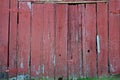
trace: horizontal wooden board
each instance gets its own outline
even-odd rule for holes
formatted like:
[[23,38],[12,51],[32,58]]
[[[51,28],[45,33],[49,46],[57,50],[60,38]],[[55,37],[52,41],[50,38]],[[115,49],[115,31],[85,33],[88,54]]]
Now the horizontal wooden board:
[[44,2],[50,3],[54,3],[52,2],[57,3],[101,3],[108,2],[108,0],[18,0],[21,1],[26,1],[24,2],[30,1],[36,3],[46,3]]

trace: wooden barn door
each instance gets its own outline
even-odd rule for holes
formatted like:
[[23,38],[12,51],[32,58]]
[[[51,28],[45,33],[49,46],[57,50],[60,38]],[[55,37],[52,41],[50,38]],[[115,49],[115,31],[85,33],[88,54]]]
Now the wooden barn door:
[[4,78],[8,77],[13,80],[13,79],[22,80],[30,80],[32,77],[50,80],[58,80],[58,78],[71,79],[75,79],[79,77],[92,77],[99,76],[108,75],[108,73],[116,74],[120,74],[120,53],[119,46],[120,48],[119,42],[120,38],[119,35],[120,30],[119,28],[120,22],[119,24],[120,18],[119,20],[120,14],[120,0],[109,0],[109,5],[108,3],[92,1],[92,4],[88,0],[81,4],[77,3],[61,4],[49,3],[29,2],[33,0],[24,0],[20,1],[14,0],[1,0],[0,3],[0,80]]
[[[84,76],[88,77],[92,77],[106,75],[107,75],[110,69],[112,73],[112,68],[110,64],[110,60],[112,57],[112,53],[110,54],[110,58],[108,52],[109,34],[108,29],[109,31],[108,18],[108,7],[107,3],[103,3],[83,4],[57,4],[47,3],[41,4],[37,3],[25,2],[20,1],[17,6],[18,9],[18,13],[14,13],[14,11],[11,11],[10,18],[10,33],[9,58],[9,69],[10,67],[9,77],[17,76],[16,77],[17,79],[21,79],[25,78],[29,79],[31,75],[31,77],[40,78],[44,79],[45,78],[49,80],[58,80],[58,78],[67,78],[71,79],[80,77]],[[17,5],[12,5],[11,8],[16,6]],[[15,0],[14,3],[12,1],[11,3],[15,4],[16,2]],[[112,37],[110,37],[111,41]],[[115,65],[112,66],[116,66],[116,63]],[[15,10],[16,12],[16,7]]]
[[99,3],[95,4],[86,4],[82,5],[82,37],[83,53],[83,75],[86,76],[91,77],[99,75],[100,76],[104,74],[105,75],[107,75],[108,71],[108,26],[107,19],[108,21],[107,14],[107,4],[105,3]]
[[109,74],[108,73],[108,21],[107,23],[108,19],[107,15],[108,13],[107,4],[105,3],[98,3],[94,4],[70,4],[68,7],[68,25],[69,23],[68,28],[68,75],[70,79],[76,77],[82,76],[91,77],[99,75],[100,76]]
[[48,80],[53,79],[51,80],[55,79],[57,80],[58,78],[64,76],[62,77],[67,77],[67,25],[68,27],[67,20],[67,6],[69,5],[65,4],[61,5],[56,4],[52,4],[46,3],[48,4],[33,4],[32,7],[32,27],[32,32],[31,37],[32,35],[31,57],[31,75],[36,77],[47,78]]

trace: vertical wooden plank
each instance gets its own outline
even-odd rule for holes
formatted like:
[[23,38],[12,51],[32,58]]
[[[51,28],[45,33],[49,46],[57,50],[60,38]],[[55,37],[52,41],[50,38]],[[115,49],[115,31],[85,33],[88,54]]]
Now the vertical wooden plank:
[[70,48],[70,52],[68,52],[68,65],[69,77],[71,78],[75,78],[79,77],[82,71],[82,64],[81,59],[82,61],[81,56],[81,19],[80,21],[81,17],[80,6],[80,4],[78,8],[78,5],[69,5],[69,26],[68,39],[69,37],[68,42],[68,47]]
[[67,12],[68,8],[68,5],[66,4],[57,4],[56,7],[56,64],[55,71],[55,75],[57,78],[62,77],[67,77],[67,25],[68,27],[67,23],[68,17],[67,18],[68,14]]
[[[108,71],[108,16],[107,18],[108,14],[108,11],[107,4],[103,3],[98,3],[97,6],[97,36],[99,37],[100,45],[98,43],[97,46],[100,46],[99,52],[98,53],[97,51],[98,59],[98,76],[102,76],[107,75]],[[96,50],[98,51],[98,49]]]
[[93,77],[93,76],[95,77],[97,73],[96,62],[96,11],[95,4],[87,4],[83,7],[85,7],[85,12],[83,13],[86,13],[82,15],[84,15],[83,18],[84,16],[84,20],[83,24],[84,23],[82,27],[84,27],[84,31],[86,32],[83,32],[83,41],[86,41],[82,44],[86,46],[82,47],[85,48],[84,51],[83,56],[84,58],[83,63],[84,61],[84,72],[87,77]]
[[29,62],[29,58],[30,54],[29,56],[30,52],[30,3],[28,2],[29,3],[25,2],[20,2],[19,5],[19,18],[18,33],[18,61],[17,65],[18,63],[17,69],[18,67],[18,76],[20,74],[24,75],[28,74]]
[[[68,50],[66,51],[68,51],[67,54],[68,52],[67,57],[68,63],[67,61],[68,67],[67,65],[68,69],[68,78],[71,79],[74,77],[74,69],[73,58],[73,54],[71,49],[72,43],[72,29],[71,31],[72,25],[74,23],[71,23],[73,18],[74,18],[74,13],[75,15],[74,10],[74,9],[73,5],[68,5],[68,12],[69,10],[68,15],[69,15],[68,20],[69,21],[68,24],[68,35],[67,33],[68,37],[67,43],[68,47],[67,45]],[[73,14],[72,15],[72,13],[73,13]]]
[[83,47],[82,34],[82,5],[80,3],[78,6],[78,12],[77,13],[78,17],[76,16],[78,20],[78,25],[77,29],[78,33],[78,58],[79,62],[78,60],[78,66],[79,68],[78,69],[80,70],[76,70],[80,72],[79,73],[78,77],[82,77],[83,75]]
[[86,20],[85,17],[85,10],[86,4],[82,4],[81,6],[82,12],[82,47],[83,55],[82,53],[83,63],[83,69],[82,73],[83,71],[83,76],[86,76],[86,72],[87,74],[86,69],[86,38],[85,34],[86,30],[85,32],[86,27],[85,20]]
[[110,72],[113,74],[119,74],[120,72],[120,63],[119,65],[120,59],[120,12],[119,14],[120,10],[120,0],[110,0],[109,3],[109,52],[110,66]]
[[0,0],[0,79],[6,78],[5,77],[5,71],[7,70],[8,62],[7,63],[8,55],[8,33],[9,19],[9,0]]
[[31,76],[33,77],[37,77],[35,78],[40,77],[44,76],[43,75],[42,64],[43,66],[43,26],[44,28],[43,23],[43,13],[44,15],[43,10],[43,4],[33,4],[32,9],[32,40],[31,55]]
[[17,10],[18,12],[17,7],[17,0],[12,0],[10,3],[10,34],[9,38],[10,36],[9,43],[9,77],[15,77],[17,73],[17,51],[15,50],[17,50],[16,46],[17,38]]
[[94,77],[98,74],[95,73],[97,72],[96,65],[96,8],[95,4],[86,4],[86,13],[85,14],[86,18],[85,22],[86,24],[85,28],[86,26],[86,35],[85,33],[86,37],[86,61],[87,65],[86,63],[87,68],[86,66],[87,76],[91,77],[95,76]]
[[43,35],[43,46],[44,44],[43,49],[43,55],[44,69],[44,77],[49,78],[49,80],[52,78],[54,78],[54,55],[55,57],[54,50],[54,4],[53,4],[48,3],[44,4],[44,28],[43,32],[44,30]]

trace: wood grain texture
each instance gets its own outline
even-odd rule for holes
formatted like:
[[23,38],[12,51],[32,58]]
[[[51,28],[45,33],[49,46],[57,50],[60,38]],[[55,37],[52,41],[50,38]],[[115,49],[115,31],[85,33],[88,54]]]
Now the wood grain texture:
[[67,15],[68,5],[66,4],[61,4],[63,5],[57,4],[56,7],[56,37],[55,35],[56,39],[56,61],[55,74],[56,78],[59,77],[63,77],[61,76],[66,77],[67,77],[67,28],[68,24],[67,26],[68,21],[67,23],[67,19],[68,13]]
[[83,33],[82,28],[82,5],[79,4],[78,7],[78,13],[77,11],[78,19],[77,17],[78,21],[78,29],[77,27],[78,35],[78,63],[79,67],[78,65],[79,69],[78,67],[79,70],[76,71],[79,71],[79,75],[76,76],[81,77],[83,76],[83,44],[82,37],[83,39],[82,35],[82,31]]
[[120,11],[120,0],[110,0],[109,5],[109,52],[110,66],[110,70],[111,74],[119,74],[120,72],[120,63],[119,65],[120,59],[120,44],[119,46],[120,42],[120,16],[118,12]]
[[44,61],[43,60],[43,30],[44,24],[43,19],[44,21],[43,17],[44,19],[43,13],[44,15],[43,10],[44,5],[42,4],[33,4],[32,9],[32,40],[31,44],[32,42],[31,53],[31,76],[33,77],[37,77],[35,78],[40,77],[44,76],[43,75],[42,66]]
[[[0,3],[0,71],[1,75],[5,73],[7,69],[8,65],[8,33],[9,29],[8,31],[9,27],[8,29],[9,25],[9,1],[7,0],[1,0]],[[6,77],[4,76],[0,78]]]
[[28,74],[29,64],[30,49],[30,8],[26,2],[20,2],[19,5],[19,19],[18,32],[18,36],[17,34],[18,38],[18,44],[17,42],[18,51],[18,58],[17,59],[18,63],[16,64],[18,64],[17,69],[18,67],[18,74]]
[[70,78],[79,77],[80,75],[81,73],[82,75],[82,59],[81,55],[82,53],[81,49],[82,47],[81,45],[82,41],[81,43],[82,38],[81,33],[81,10],[80,12],[81,6],[79,5],[80,6],[76,5],[69,5],[69,12],[68,16],[69,14],[68,22],[69,20],[68,33],[68,74]]
[[83,4],[81,5],[82,13],[82,48],[83,56],[82,54],[83,60],[83,69],[82,73],[83,71],[83,76],[86,76],[86,72],[87,74],[86,69],[86,39],[85,41],[86,35],[85,37],[86,32],[85,29],[86,29],[85,25],[86,27],[85,20],[86,20],[85,17],[85,6],[87,5]]
[[82,28],[83,26],[83,31],[86,31],[84,32],[83,33],[83,41],[86,41],[84,42],[83,43],[84,47],[83,45],[84,50],[83,55],[84,60],[83,58],[84,73],[85,75],[91,77],[96,76],[97,72],[96,61],[96,11],[95,4],[88,4],[84,5],[85,8],[84,9],[85,11],[83,15],[84,20],[82,21],[84,21],[83,24]]
[[17,43],[16,45],[17,41],[17,10],[18,12],[17,7],[17,0],[13,0],[9,3],[11,3],[10,6],[10,31],[9,38],[10,36],[9,43],[9,77],[13,77],[14,76],[15,77],[17,73]]
[[[31,77],[49,78],[53,78],[56,80],[61,77],[70,79],[73,78],[85,76],[86,77],[92,77],[108,75],[109,70],[111,74],[120,74],[120,64],[119,66],[120,58],[120,29],[120,0],[109,0],[109,4],[107,3],[85,4],[53,4],[49,3],[39,4],[28,2],[33,0],[20,0],[19,5],[17,4],[17,0],[10,0],[10,5],[8,0],[0,1],[0,57],[1,55],[0,62],[0,73],[5,74],[3,73],[9,72],[9,77],[15,77],[20,74],[30,74],[31,70]],[[100,53],[97,52],[98,48],[97,47],[97,35],[100,39]],[[6,69],[9,67],[9,70]],[[69,0],[65,0],[66,2]],[[83,1],[85,0],[80,0]],[[91,0],[94,1],[96,0]]]
[[98,76],[101,76],[109,74],[108,73],[108,5],[104,3],[98,3],[97,6],[97,34],[100,38],[100,53],[97,53],[98,59],[98,67],[97,65],[98,69]]
[[55,11],[54,4],[51,4],[47,3],[49,4],[44,4],[44,23],[43,38],[43,60],[45,69],[44,67],[45,70],[44,75],[44,77],[54,78],[54,60],[55,52],[54,54],[55,48],[54,49],[55,40],[54,42],[55,34],[55,30],[54,26],[55,22],[54,23],[55,19],[54,17],[55,17],[54,13],[55,15]]

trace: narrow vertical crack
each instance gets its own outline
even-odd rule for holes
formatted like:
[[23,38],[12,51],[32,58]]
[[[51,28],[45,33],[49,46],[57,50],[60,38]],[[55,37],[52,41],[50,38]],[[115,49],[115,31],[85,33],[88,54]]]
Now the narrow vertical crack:
[[[7,70],[9,70],[9,56],[10,52],[9,54],[10,50],[10,14],[11,4],[11,0],[9,0],[8,7],[8,47],[7,52],[8,50],[7,55]],[[9,80],[9,74],[6,70],[7,74],[6,78],[7,76],[7,80]]]
[[[55,25],[56,21],[56,4],[54,4],[54,16],[55,14],[54,19],[54,57],[56,54],[55,55],[56,52],[56,23]],[[56,68],[55,70],[56,67],[54,63],[54,80],[56,79],[55,77],[56,75],[55,76]]]
[[107,11],[108,15],[107,13],[108,17],[107,23],[108,25],[108,74],[110,74],[110,54],[109,56],[110,52],[110,40],[109,29],[110,25],[109,27],[109,15],[110,17],[109,8],[109,2],[107,7],[108,9],[107,8],[108,13]]
[[69,4],[68,6],[68,11],[67,20],[68,18],[67,23],[68,21],[67,26],[68,24],[67,28],[68,32],[67,30],[67,80],[69,80],[69,67],[68,60],[69,58],[68,57],[70,50],[70,42],[69,44],[70,36],[70,26],[69,21],[70,23],[69,19],[70,21],[69,12]]
[[82,26],[83,28],[82,19],[83,21],[82,12],[82,5],[79,6],[81,10],[80,13],[80,19],[81,17],[80,21],[81,19],[81,24],[79,25],[81,30],[81,36],[80,34],[81,38],[80,41],[81,39],[81,57],[80,57],[82,61],[81,62],[81,67],[82,71],[81,69],[82,73],[81,71],[81,77],[83,74],[83,31]]
[[31,4],[30,13],[30,51],[28,61],[28,73],[29,75],[28,80],[31,80],[31,55],[32,43],[32,2],[29,4]]
[[16,71],[17,69],[16,74],[16,78],[17,80],[18,68],[18,52],[19,48],[18,41],[19,31],[18,33],[19,20],[19,1],[17,1],[17,22],[16,35]]
[[98,57],[99,58],[98,52],[97,49],[98,51],[97,46],[98,46],[97,41],[97,35],[99,34],[98,25],[97,26],[98,22],[97,18],[98,20],[97,16],[98,17],[97,13],[98,15],[98,11],[97,7],[98,9],[98,4],[97,3],[95,4],[96,8],[96,63],[97,75],[96,75],[98,78],[98,71],[99,73],[98,69],[99,63]]

